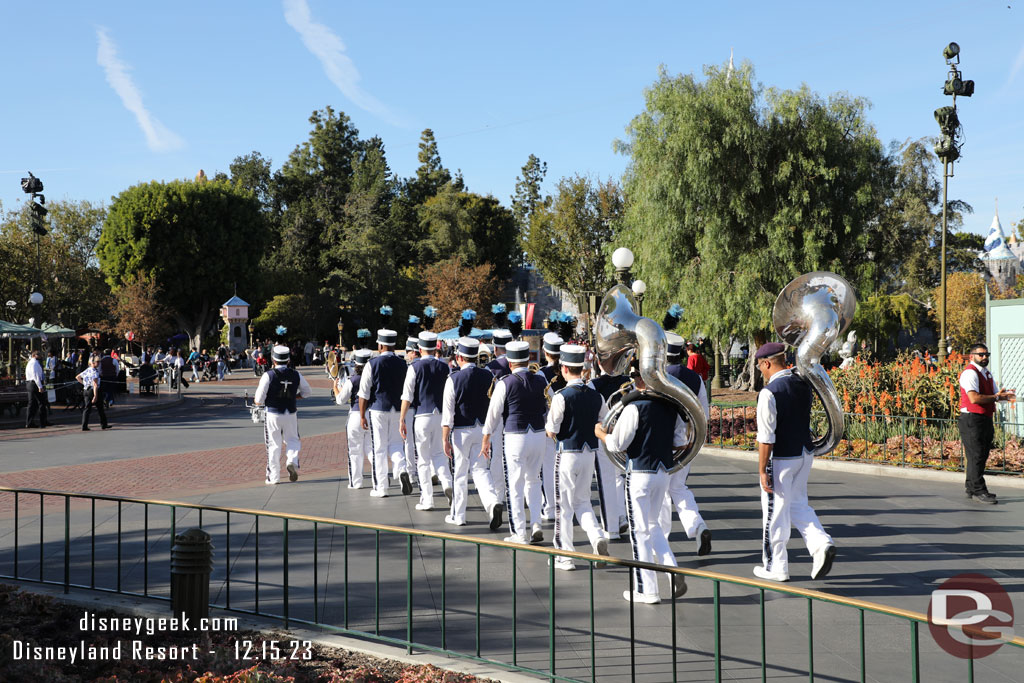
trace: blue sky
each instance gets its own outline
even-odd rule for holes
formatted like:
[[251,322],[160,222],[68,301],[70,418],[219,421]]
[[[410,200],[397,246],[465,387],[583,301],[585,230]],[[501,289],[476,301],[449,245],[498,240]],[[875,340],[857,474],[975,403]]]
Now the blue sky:
[[958,100],[966,141],[949,192],[975,206],[966,227],[987,233],[997,195],[1004,229],[1024,216],[1024,8],[1017,0],[942,2],[806,2],[514,3],[330,2],[326,0],[223,2],[4,2],[0,7],[0,57],[4,66],[0,104],[0,201],[8,210],[23,200],[18,181],[27,169],[44,179],[48,197],[105,202],[131,184],[226,170],[233,157],[257,149],[277,167],[308,133],[308,114],[327,105],[346,112],[363,135],[383,138],[392,170],[403,176],[414,173],[420,130],[433,128],[445,166],[462,171],[471,190],[508,200],[521,167],[531,152],[549,164],[547,191],[561,177],[577,173],[619,178],[627,163],[611,146],[643,105],[643,89],[654,80],[660,63],[674,73],[698,72],[707,63],[750,60],[764,85],[793,89],[804,82],[820,93],[845,91],[872,101],[870,116],[884,142],[936,134],[932,110],[950,102],[940,91],[946,72],[940,49],[952,39],[960,44],[963,75],[977,82],[977,95]]

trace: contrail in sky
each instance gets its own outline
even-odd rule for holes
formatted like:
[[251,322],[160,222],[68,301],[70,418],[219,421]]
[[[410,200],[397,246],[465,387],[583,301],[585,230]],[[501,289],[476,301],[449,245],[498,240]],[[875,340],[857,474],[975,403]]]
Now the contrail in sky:
[[104,69],[107,81],[120,98],[125,107],[136,117],[138,124],[145,136],[148,147],[153,151],[160,152],[170,151],[181,148],[184,144],[183,140],[160,122],[144,106],[140,92],[129,74],[129,67],[117,57],[116,47],[104,27],[98,27],[96,31],[98,40],[97,63]]
[[1008,79],[1006,85],[1010,85],[1024,66],[1024,48],[1022,48],[1018,54],[1015,62],[1013,65]]
[[389,110],[386,106],[359,86],[360,75],[351,58],[346,55],[344,42],[327,26],[312,20],[310,9],[306,0],[283,0],[284,15],[287,23],[299,34],[304,44],[311,53],[319,59],[328,78],[353,104],[386,120],[394,125],[405,126]]

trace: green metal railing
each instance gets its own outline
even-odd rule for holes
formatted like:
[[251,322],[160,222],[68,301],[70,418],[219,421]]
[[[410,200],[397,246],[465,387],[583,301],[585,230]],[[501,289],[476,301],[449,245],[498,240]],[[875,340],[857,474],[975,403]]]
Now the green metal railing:
[[[703,676],[711,666],[718,682],[731,659],[745,666],[759,665],[762,682],[779,667],[788,676],[805,673],[811,682],[815,677],[815,611],[837,606],[856,616],[859,636],[849,658],[859,660],[859,678],[918,681],[922,679],[920,625],[928,622],[924,614],[818,592],[707,571],[661,566],[618,558],[514,544],[468,536],[318,517],[167,501],[0,487],[0,506],[13,501],[13,543],[0,549],[1,578],[62,586],[65,593],[74,587],[169,601],[169,581],[153,580],[170,568],[170,549],[180,522],[192,516],[218,540],[218,528],[223,528],[223,554],[216,561],[211,596],[224,596],[222,601],[211,600],[210,607],[282,621],[285,628],[296,623],[413,649],[474,660],[559,681],[597,681],[602,666],[616,666],[598,658],[598,642],[617,637],[599,633],[596,624],[609,618],[596,608],[595,591],[634,589],[634,569],[651,569],[664,574],[710,582],[712,648],[683,650],[692,662],[696,656]],[[511,613],[496,616],[510,629],[511,654],[484,653],[482,624],[484,595],[481,553],[485,549],[501,554],[499,565],[510,568]],[[671,655],[671,681],[686,679],[695,672],[679,669],[680,598],[670,598],[670,635],[663,644],[651,642],[651,611],[639,614],[633,599],[628,602],[629,678],[652,675],[638,660],[638,647],[657,653],[662,663]],[[517,589],[518,575],[529,569],[530,558],[564,556],[586,564],[583,591],[579,581],[557,580],[553,561],[547,563],[546,596],[534,595],[546,603],[546,624],[523,612]],[[784,664],[769,662],[768,630],[791,625],[797,614],[787,600],[780,605],[785,623],[774,624],[766,604],[774,597],[787,597],[806,602],[806,670],[795,670],[791,651]],[[909,640],[905,668],[900,672],[871,670],[865,614],[881,615],[905,624]],[[759,620],[760,662],[728,652],[748,643],[722,641],[729,606],[734,625],[747,625],[746,616]],[[439,573],[422,578],[432,607],[416,633],[416,558],[422,560],[439,550]],[[474,594],[471,607],[451,605],[451,571],[467,560],[472,567]],[[382,557],[389,567],[404,566],[404,589],[397,610],[385,605],[381,575]],[[578,632],[584,623],[590,653],[576,643],[568,654],[580,660],[569,670],[582,669],[584,673],[570,677],[558,648],[558,631]],[[338,582],[322,578],[322,556],[336,552],[341,544],[341,609],[327,615],[326,598],[339,592]],[[559,590],[574,596],[585,595],[589,601],[588,615],[558,624]],[[261,536],[273,535],[276,560],[269,577],[264,556],[261,573]],[[974,662],[935,652],[945,667],[965,667],[965,680],[974,681]],[[709,627],[691,611],[705,608],[691,594],[685,613],[689,627]],[[452,643],[452,621],[472,623],[473,637]],[[365,606],[371,587],[354,575],[365,575],[373,564],[372,625]],[[523,647],[523,640],[536,640],[540,632],[547,641],[546,652]],[[151,508],[166,510],[165,523],[152,530]],[[116,525],[116,537],[97,532],[97,514],[102,515],[99,526]],[[594,570],[599,562],[628,571],[621,573]],[[1024,638],[1005,639],[1006,647],[1024,649]],[[311,551],[311,563],[302,555],[290,559],[290,550]],[[26,532],[37,523],[39,536],[26,543]],[[103,572],[116,571],[114,579],[98,580],[97,566]],[[440,609],[436,608],[435,580],[440,580]],[[244,587],[251,588],[249,600],[239,597]],[[435,643],[425,642],[424,634],[436,634]],[[24,567],[31,556],[39,567]],[[280,532],[268,531],[267,525],[279,525]],[[612,613],[612,630],[621,627]],[[453,551],[452,546],[470,550],[467,554]],[[536,664],[546,653],[546,668]],[[622,681],[626,675],[617,672],[611,678]],[[232,535],[246,540],[233,546]],[[333,536],[324,550],[323,536]],[[311,587],[299,574],[313,578]],[[59,537],[51,529],[62,524]],[[141,561],[141,586],[136,575]],[[47,516],[59,519],[46,526]]]
[[[964,467],[964,454],[956,419],[844,413],[844,440],[835,451],[823,458],[859,462],[880,463],[904,467],[920,467],[962,471]],[[756,450],[756,408],[750,405],[714,403],[709,424],[709,444],[746,450]],[[1014,435],[1024,433],[1024,424],[996,419],[995,424],[995,444],[988,461],[986,472],[1002,474],[1024,474],[1024,440]],[[826,419],[823,412],[814,412],[812,416],[812,427],[819,433],[823,433]]]

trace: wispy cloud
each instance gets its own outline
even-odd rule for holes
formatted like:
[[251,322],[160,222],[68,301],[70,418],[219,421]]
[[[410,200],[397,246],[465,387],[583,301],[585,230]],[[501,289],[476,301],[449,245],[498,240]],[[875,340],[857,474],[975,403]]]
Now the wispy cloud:
[[312,20],[310,9],[306,0],[283,0],[284,15],[287,22],[300,36],[307,49],[319,59],[328,78],[353,104],[396,125],[403,125],[390,111],[386,106],[359,86],[360,75],[351,58],[346,55],[344,42],[327,26]]
[[148,111],[143,103],[142,95],[129,74],[129,67],[118,58],[116,47],[110,38],[106,29],[99,26],[96,31],[98,40],[97,63],[104,69],[107,81],[120,98],[125,107],[136,117],[138,124],[145,136],[148,147],[153,151],[162,152],[175,150],[183,146],[183,140],[165,126]]
[[1024,47],[1022,47],[1017,56],[1015,62],[1012,67],[1007,81],[1006,86],[1012,84],[1018,74],[1024,67]]

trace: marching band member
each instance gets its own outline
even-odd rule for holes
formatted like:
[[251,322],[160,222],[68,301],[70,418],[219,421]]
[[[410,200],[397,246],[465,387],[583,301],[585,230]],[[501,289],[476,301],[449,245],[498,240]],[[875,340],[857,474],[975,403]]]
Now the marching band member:
[[757,398],[757,438],[759,453],[759,469],[764,532],[762,548],[763,564],[753,567],[754,575],[762,579],[785,581],[789,579],[787,546],[793,525],[797,527],[813,559],[811,579],[825,577],[831,569],[836,553],[832,538],[824,529],[808,501],[807,485],[814,458],[808,450],[813,440],[810,425],[812,398],[810,385],[785,368],[785,344],[770,341],[756,350],[755,358],[766,382]]
[[406,370],[406,363],[394,353],[397,342],[397,332],[389,329],[378,329],[377,334],[378,356],[370,360],[361,377],[358,395],[362,429],[371,431],[371,441],[373,452],[371,473],[373,486],[371,497],[386,497],[389,484],[388,475],[388,458],[391,459],[393,470],[400,480],[403,494],[408,495],[412,490],[410,475],[406,467],[404,451],[399,425],[402,388]]
[[254,398],[254,405],[266,405],[265,438],[268,460],[265,483],[271,486],[280,482],[280,458],[283,448],[290,482],[298,479],[300,442],[297,424],[297,399],[312,396],[312,390],[307,380],[297,371],[289,366],[290,349],[283,345],[275,345],[272,350],[273,368],[261,376]]
[[368,349],[360,349],[353,352],[354,366],[354,373],[347,377],[338,377],[337,382],[336,405],[348,405],[349,409],[346,428],[348,455],[349,489],[358,489],[362,487],[364,462],[371,455],[369,432],[363,429],[358,404],[358,393],[362,372],[372,356]]
[[[544,393],[546,385],[543,376],[529,371],[529,343],[516,340],[505,345],[512,372],[494,384],[483,430],[481,453],[487,458],[491,451],[491,442],[499,424],[503,423],[506,486],[510,533],[506,541],[525,544],[544,540],[540,520],[541,494],[538,480],[545,450],[544,419],[546,410]],[[532,534],[527,531],[524,503],[529,508],[532,524]]]
[[[420,499],[415,508],[423,511],[433,509],[433,496],[432,473],[436,471],[441,485],[450,503],[452,495],[451,474],[445,465],[441,442],[441,411],[444,388],[450,372],[448,366],[437,357],[437,334],[431,331],[424,331],[419,334],[417,343],[422,357],[411,364],[407,371],[403,388],[400,429],[402,437],[408,444],[413,442],[420,489]],[[407,424],[413,422],[413,431],[409,432]],[[415,416],[410,420],[406,417],[410,415]]]
[[[687,441],[687,427],[673,404],[660,398],[646,396],[632,402],[623,409],[611,433],[606,432],[599,422],[595,427],[595,433],[610,451],[624,451],[628,456],[626,476],[626,506],[631,544],[635,560],[672,566],[678,566],[667,539],[667,530],[662,528],[658,520],[670,482],[667,470],[673,466],[673,448],[685,445]],[[623,599],[650,604],[661,603],[656,571],[648,569],[636,569],[634,591],[624,590]],[[683,575],[672,575],[672,593],[678,598],[687,591]],[[646,386],[638,373],[633,373],[637,388],[642,391]]]
[[[686,484],[690,468],[689,464],[671,474],[669,488],[659,521],[661,525],[668,533],[671,529],[672,510],[674,506],[680,521],[689,539],[696,540],[698,557],[710,554],[712,535],[700,513],[693,494]],[[683,382],[697,397],[707,419],[710,415],[710,408],[705,384],[697,373],[681,364],[681,357],[684,343],[682,337],[667,331],[667,373]]]
[[[560,362],[561,373],[568,386],[555,394],[551,402],[545,427],[548,438],[556,442],[555,475],[556,515],[554,534],[554,547],[573,552],[573,516],[587,535],[595,554],[608,555],[608,537],[598,523],[591,504],[590,486],[594,475],[594,463],[599,441],[594,431],[594,424],[604,419],[608,409],[601,395],[594,389],[585,385],[581,375],[586,353],[584,346],[566,344],[561,347]],[[572,571],[576,566],[570,557],[554,557],[555,568]]]
[[445,519],[447,523],[459,526],[465,525],[468,490],[468,475],[472,474],[475,486],[490,520],[489,527],[493,531],[501,527],[503,506],[494,488],[485,454],[481,451],[482,437],[481,428],[487,416],[488,405],[487,393],[493,381],[490,373],[475,364],[479,349],[479,340],[463,336],[458,343],[455,357],[460,368],[447,377],[443,390],[442,433],[441,438],[445,454],[454,464],[454,484],[450,512]]
[[[506,353],[506,344],[514,338],[510,330],[504,329],[495,329],[493,333],[494,357],[485,367],[493,376],[496,381],[512,373]],[[505,498],[504,456],[501,434],[502,427],[499,425],[496,432],[492,438],[492,451],[490,461],[491,478],[500,500]],[[498,304],[503,308],[504,304]]]
[[[550,332],[543,336],[543,350],[546,361],[546,365],[540,368],[540,374],[544,377],[546,384],[546,400],[550,400],[557,391],[565,387],[565,381],[560,374],[559,363],[560,349],[565,340],[556,333]],[[555,445],[553,441],[546,441],[541,477],[543,502],[542,519],[546,521],[554,520],[555,490],[554,482],[555,476]]]

